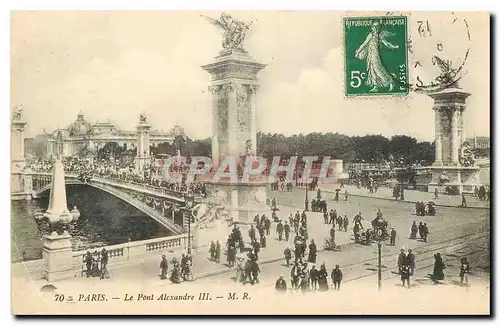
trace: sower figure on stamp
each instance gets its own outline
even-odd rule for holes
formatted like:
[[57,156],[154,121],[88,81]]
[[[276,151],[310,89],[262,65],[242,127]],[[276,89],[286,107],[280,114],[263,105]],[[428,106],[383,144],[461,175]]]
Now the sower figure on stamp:
[[357,50],[355,54],[356,58],[362,60],[366,60],[366,65],[367,75],[366,84],[373,87],[369,92],[376,92],[381,87],[389,87],[389,91],[392,91],[394,87],[394,79],[384,66],[381,60],[380,51],[380,47],[382,44],[391,49],[398,49],[399,45],[394,45],[386,39],[394,34],[386,31],[380,30],[380,25],[376,20],[372,25],[370,31],[365,40]]

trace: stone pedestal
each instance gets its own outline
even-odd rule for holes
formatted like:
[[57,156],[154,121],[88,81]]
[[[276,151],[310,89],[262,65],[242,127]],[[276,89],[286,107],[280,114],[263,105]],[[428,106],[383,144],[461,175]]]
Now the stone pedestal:
[[194,241],[192,246],[194,251],[199,250],[208,252],[208,248],[212,240],[214,243],[218,240],[222,249],[225,245],[229,235],[233,228],[229,223],[223,220],[217,220],[210,224],[201,226],[197,224],[194,228],[193,237]]
[[449,186],[450,187],[456,186],[459,190],[459,194],[464,193],[474,193],[474,187],[481,185],[479,181],[479,174],[480,168],[478,167],[445,166],[431,166],[432,175],[432,179],[428,186],[428,192],[434,192],[436,187],[440,193],[445,193],[445,188]]
[[[246,51],[234,50],[222,50],[212,63],[201,67],[211,74],[212,84],[209,89],[212,93],[213,130],[212,135],[212,176],[221,164],[227,157],[232,157],[240,163],[240,169],[244,164],[244,157],[257,155],[257,126],[256,109],[258,86],[258,73],[266,66],[255,61]],[[270,218],[270,209],[266,204],[266,193],[267,183],[260,180],[253,180],[242,183],[240,175],[237,181],[213,181],[211,177],[205,182],[208,196],[222,198],[224,202],[224,208],[229,215],[230,222],[225,222],[219,226],[225,234],[217,234],[224,242],[235,224],[239,226],[244,238],[248,237],[247,232],[256,214],[264,214]]]
[[432,179],[428,187],[429,192],[434,192],[437,187],[439,192],[444,192],[447,186],[454,186],[458,187],[459,193],[466,192],[473,192],[475,186],[479,186],[479,181],[478,176],[480,168],[472,166],[469,167],[461,166],[460,161],[460,152],[466,139],[465,128],[464,113],[466,109],[466,99],[471,95],[459,88],[447,88],[428,95],[434,99],[433,109],[435,110],[435,161],[431,168],[432,174]]
[[328,181],[339,181],[343,179],[348,179],[349,177],[348,173],[343,172],[343,160],[339,159],[331,159],[329,163],[328,172]]
[[208,181],[205,183],[208,195],[213,195],[219,197],[226,198],[225,210],[229,212],[229,216],[233,221],[233,223],[246,225],[254,224],[253,220],[256,214],[266,214],[269,218],[270,208],[266,203],[267,195],[266,193],[267,183],[258,181],[245,183],[241,182],[233,183],[216,182]]
[[54,232],[50,235],[44,236],[43,257],[45,264],[44,278],[50,282],[52,282],[64,279],[75,277],[75,272],[73,269],[73,258],[71,242],[70,240],[71,236],[65,231],[61,236]]

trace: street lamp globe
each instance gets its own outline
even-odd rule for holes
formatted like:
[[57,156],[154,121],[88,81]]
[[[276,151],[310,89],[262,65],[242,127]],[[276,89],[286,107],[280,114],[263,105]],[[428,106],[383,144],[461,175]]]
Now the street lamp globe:
[[194,196],[191,194],[187,194],[185,198],[185,202],[186,208],[191,209],[194,205]]

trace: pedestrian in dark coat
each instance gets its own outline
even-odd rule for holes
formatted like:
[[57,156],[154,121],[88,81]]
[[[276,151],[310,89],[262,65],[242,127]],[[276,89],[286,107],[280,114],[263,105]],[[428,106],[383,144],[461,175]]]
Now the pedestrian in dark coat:
[[410,235],[410,239],[416,239],[416,236],[418,229],[416,222],[417,221],[413,221],[413,222],[411,226]]
[[415,260],[415,256],[412,251],[413,250],[409,249],[408,252],[406,259],[407,257],[407,264],[409,269],[410,275],[411,276],[413,276],[414,275],[414,271],[416,266]]
[[284,257],[286,261],[286,266],[289,267],[290,265],[290,261],[292,257],[291,255],[291,251],[287,246],[284,251]]
[[410,288],[410,271],[408,266],[404,265],[401,269],[401,273],[400,271],[401,277],[402,285],[405,286],[405,282],[407,283],[407,287]]
[[424,234],[423,236],[424,232],[424,227],[422,222],[419,222],[418,229],[419,235],[422,240],[423,240]]
[[291,229],[289,224],[285,221],[284,230],[285,236],[285,240],[287,241],[289,240],[289,236]]
[[91,253],[88,251],[85,256],[84,262],[86,265],[86,273],[87,277],[90,277],[91,273],[92,266],[93,262],[93,258]]
[[161,279],[163,280],[167,278],[168,264],[168,262],[165,255],[162,255],[162,259],[160,263],[161,275]]
[[219,241],[217,239],[215,247],[215,261],[218,263],[220,263],[221,250],[221,246]]
[[283,232],[284,228],[282,222],[281,224],[281,220],[277,223],[276,229],[278,236],[278,240],[280,241],[282,240]]
[[311,284],[311,289],[315,291],[317,290],[318,282],[319,271],[316,269],[315,265],[313,265],[309,273],[310,280]]
[[339,267],[337,264],[331,274],[332,282],[333,280],[334,290],[340,290],[340,284],[343,278],[343,276],[342,272]]
[[276,281],[275,286],[275,290],[280,293],[283,293],[287,291],[287,287],[286,282],[283,278],[283,275],[280,275],[279,279]]
[[266,218],[264,221],[265,228],[266,232],[266,235],[270,235],[271,221],[270,219]]
[[255,255],[255,259],[258,260],[258,255],[260,251],[260,245],[256,240],[253,245],[253,254]]
[[347,216],[348,215],[345,215],[343,221],[343,225],[345,233],[346,232],[348,231],[349,220]]
[[404,249],[401,249],[398,257],[397,264],[398,269],[398,273],[401,274],[401,268],[406,265],[407,265],[407,257],[404,251]]
[[251,225],[251,226],[248,233],[249,235],[249,237],[252,243],[255,242],[256,242],[256,234],[255,229],[253,225]]
[[390,235],[390,244],[391,246],[395,246],[395,242],[397,233],[396,232],[394,228],[392,228]]
[[262,235],[260,239],[260,243],[262,248],[265,248],[266,247],[266,243],[267,243],[265,235]]
[[468,275],[470,272],[470,265],[466,257],[462,257],[460,265],[460,270],[459,274],[460,280],[460,284],[463,285],[464,283],[464,279],[466,284],[468,283]]
[[335,243],[335,228],[333,225],[332,228],[330,230],[330,241],[333,243]]
[[215,244],[212,240],[209,248],[210,258],[210,260],[213,261],[215,260],[215,256],[216,252],[215,254],[216,249]]
[[311,244],[309,246],[309,251],[308,262],[311,263],[316,263],[317,248],[314,242],[314,240],[311,240]]
[[434,256],[435,262],[434,261],[433,275],[433,279],[436,280],[443,280],[444,278],[444,270],[446,267],[446,266],[443,261],[441,256],[440,253],[436,253]]
[[426,223],[424,223],[423,226],[423,238],[421,238],[425,241],[423,242],[427,242],[428,234],[430,233]]
[[338,216],[336,221],[338,226],[338,230],[341,231],[343,227],[343,219],[340,215]]

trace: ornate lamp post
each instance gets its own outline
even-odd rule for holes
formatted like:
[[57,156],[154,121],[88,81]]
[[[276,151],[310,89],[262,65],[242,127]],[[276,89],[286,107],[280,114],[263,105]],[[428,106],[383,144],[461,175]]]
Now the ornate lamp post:
[[191,221],[192,217],[191,210],[193,208],[194,204],[194,195],[192,194],[187,194],[185,197],[185,207],[184,212],[188,219],[188,253],[192,252],[191,251]]
[[377,271],[377,277],[378,289],[380,292],[382,285],[382,278],[381,274],[382,274],[381,268],[382,268],[381,258],[382,242],[385,241],[385,240],[382,228],[378,227],[375,232],[375,237],[377,241],[378,254]]

